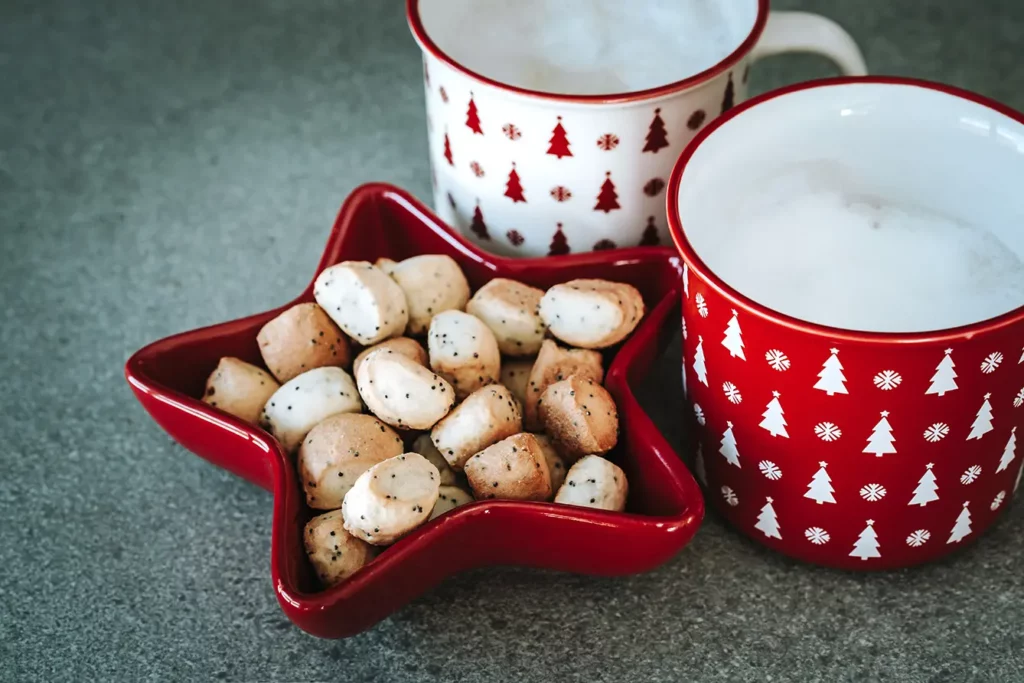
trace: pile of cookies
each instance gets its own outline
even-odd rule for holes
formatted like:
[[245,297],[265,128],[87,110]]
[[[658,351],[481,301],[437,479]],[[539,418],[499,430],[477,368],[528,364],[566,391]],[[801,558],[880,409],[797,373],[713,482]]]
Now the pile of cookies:
[[[571,281],[542,290],[509,279],[495,278],[473,293],[459,265],[447,255],[421,255],[401,261],[344,262],[324,270],[313,284],[316,303],[296,304],[266,324],[256,337],[267,371],[236,358],[224,357],[207,380],[204,402],[266,429],[292,454],[310,509],[328,511],[310,520],[304,534],[305,547],[318,577],[326,586],[339,582],[371,560],[379,547],[389,545],[422,524],[474,499],[545,501],[623,511],[629,486],[621,468],[602,457],[618,442],[618,415],[613,399],[604,388],[602,349],[618,344],[634,330],[645,312],[640,294],[631,285],[593,279]],[[362,348],[353,360],[353,345]]]

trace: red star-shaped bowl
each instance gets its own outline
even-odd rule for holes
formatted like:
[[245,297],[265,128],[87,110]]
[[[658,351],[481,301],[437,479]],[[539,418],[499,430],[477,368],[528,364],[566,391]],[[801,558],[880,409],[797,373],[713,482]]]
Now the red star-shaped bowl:
[[596,575],[622,575],[649,570],[670,559],[693,537],[704,515],[703,499],[694,479],[636,400],[632,391],[664,348],[679,318],[680,263],[671,249],[641,248],[529,260],[506,260],[483,253],[457,236],[416,199],[392,185],[370,184],[358,188],[342,206],[313,279],[327,266],[346,260],[401,259],[423,253],[447,253],[460,264],[474,289],[494,277],[508,277],[543,288],[575,278],[600,277],[631,283],[641,291],[648,307],[648,314],[633,334],[609,360],[606,383],[619,408],[622,431],[619,446],[608,456],[625,469],[631,486],[625,514],[549,503],[482,501],[463,506],[425,525],[381,553],[378,558],[341,584],[325,590],[319,587],[303,550],[302,529],[313,513],[308,509],[291,458],[268,433],[200,401],[206,378],[223,355],[262,365],[255,336],[262,325],[292,304],[313,301],[312,280],[298,298],[283,307],[238,320],[179,334],[150,344],[133,355],[126,364],[126,378],[145,409],[177,442],[201,457],[274,493],[271,570],[274,589],[286,614],[299,627],[320,637],[347,637],[367,629],[450,574],[477,566],[493,564],[534,566]]

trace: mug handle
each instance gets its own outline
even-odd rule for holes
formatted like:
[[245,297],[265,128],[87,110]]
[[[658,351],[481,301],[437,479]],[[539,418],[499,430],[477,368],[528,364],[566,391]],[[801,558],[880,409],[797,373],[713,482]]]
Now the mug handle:
[[772,11],[769,15],[767,24],[761,38],[753,49],[751,55],[753,61],[769,56],[787,52],[809,52],[823,55],[836,63],[844,74],[850,76],[867,76],[867,70],[863,55],[853,38],[839,24],[821,15],[796,11]]

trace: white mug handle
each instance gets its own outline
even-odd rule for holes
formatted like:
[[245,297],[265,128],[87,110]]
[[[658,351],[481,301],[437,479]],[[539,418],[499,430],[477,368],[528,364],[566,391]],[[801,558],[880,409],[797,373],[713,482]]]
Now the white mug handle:
[[867,76],[867,68],[862,54],[853,38],[838,24],[832,20],[817,14],[793,11],[771,11],[763,35],[751,53],[752,60],[787,52],[809,52],[823,55],[836,63],[844,74],[850,76]]

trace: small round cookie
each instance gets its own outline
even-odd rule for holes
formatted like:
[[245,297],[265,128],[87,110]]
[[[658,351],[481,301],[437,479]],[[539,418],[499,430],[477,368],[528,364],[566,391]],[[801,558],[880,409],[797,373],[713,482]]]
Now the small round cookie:
[[314,285],[314,296],[317,302],[339,327],[349,336],[361,345],[369,346],[403,333],[408,321],[408,311],[404,293],[392,279],[380,269],[365,261],[346,261],[325,269],[316,279]]
[[501,353],[510,356],[529,356],[537,353],[544,338],[545,325],[538,313],[538,308],[544,294],[541,290],[510,279],[497,278],[490,281],[476,292],[466,306],[466,311],[482,320],[494,333]]
[[567,470],[564,461],[558,453],[549,437],[544,434],[534,434],[534,435],[541,447],[548,465],[551,481],[552,492],[558,491],[564,481]]
[[264,325],[257,336],[260,352],[266,365],[280,382],[286,382],[302,373],[315,368],[329,366],[347,367],[351,361],[351,352],[349,343],[340,330],[317,303],[302,303],[291,307]]
[[456,476],[446,460],[433,443],[429,433],[423,433],[416,437],[411,447],[412,451],[423,456],[429,461],[438,469],[440,476],[440,484],[442,487],[453,486],[456,484]]
[[357,374],[357,383],[359,392],[370,411],[387,424],[402,429],[426,430],[431,428],[450,411],[455,403],[455,392],[444,379],[411,359],[391,349],[385,348],[373,352],[364,358]]
[[533,358],[525,359],[504,359],[501,365],[500,382],[509,389],[521,405],[525,405],[530,375],[534,362]]
[[552,497],[551,482],[543,450],[533,434],[519,433],[492,445],[471,457],[465,464],[465,472],[476,500],[499,499],[545,501]]
[[351,377],[345,370],[337,367],[322,367],[303,373],[281,386],[265,404],[260,420],[260,425],[277,439],[288,452],[294,452],[308,432],[317,424],[329,416],[339,413],[358,413],[363,409],[359,394]]
[[390,349],[411,359],[425,367],[429,367],[429,358],[425,350],[419,342],[408,337],[396,337],[363,349],[356,357],[353,363],[352,373],[355,377],[358,373],[358,369],[364,359],[373,351],[384,348]]
[[362,473],[375,464],[405,452],[402,440],[392,429],[371,415],[356,413],[343,413],[328,417],[314,427],[306,436],[299,448],[296,465],[305,491],[308,505],[314,509],[331,510],[340,508],[345,495]]
[[638,291],[631,285],[596,279],[579,279],[551,287],[544,295],[539,306],[539,315],[555,337],[566,343],[577,347],[594,349],[605,348],[619,342],[634,330],[644,313],[643,301]]
[[386,257],[380,257],[374,263],[374,265],[386,274],[390,276],[398,262]]
[[233,357],[223,357],[207,379],[202,400],[208,404],[252,424],[257,424],[264,404],[279,387],[278,382],[265,371],[258,367]]
[[456,486],[441,486],[439,490],[438,498],[428,520],[432,520],[460,506],[474,501],[472,495],[461,488]]
[[541,396],[550,384],[562,380],[571,375],[589,379],[599,384],[603,381],[604,375],[601,355],[598,351],[579,349],[564,349],[551,340],[545,340],[531,370],[524,405],[524,419],[526,428],[533,431],[540,431],[542,426],[537,415],[537,405]]
[[386,545],[394,542],[427,520],[437,500],[439,491],[439,475],[437,470],[428,460],[415,453],[407,453],[389,459],[375,465],[362,474],[345,497],[342,509],[345,529],[355,536],[373,545]]
[[522,431],[522,418],[518,403],[507,388],[499,384],[479,388],[434,426],[429,437],[452,469],[461,471],[466,461],[472,456],[492,444]]
[[303,539],[306,553],[320,582],[326,587],[333,586],[352,575],[376,556],[376,548],[354,537],[345,530],[343,525],[344,521],[339,509],[312,518],[304,527]]
[[621,512],[625,509],[628,492],[628,483],[624,472],[615,464],[601,457],[594,455],[587,455],[576,462],[569,470],[564,484],[558,489],[554,502]]
[[491,330],[476,317],[460,311],[450,310],[436,315],[431,321],[428,338],[428,349],[431,368],[451,383],[460,401],[482,386],[497,383],[500,376],[500,355],[497,343]]
[[575,375],[551,385],[546,389],[538,405],[538,413],[545,431],[551,438],[559,454],[570,464],[587,454],[605,454],[615,446],[618,436],[618,422],[617,409],[611,396],[604,388],[590,380]]
[[409,319],[405,334],[419,336],[427,333],[431,320],[436,314],[449,310],[461,310],[465,307],[470,295],[469,285],[461,269],[453,259],[446,255],[427,254],[405,259],[393,267],[390,274],[402,289],[409,306]]

